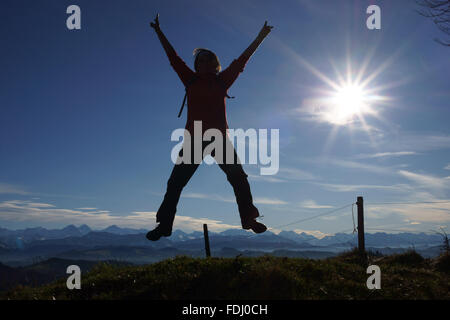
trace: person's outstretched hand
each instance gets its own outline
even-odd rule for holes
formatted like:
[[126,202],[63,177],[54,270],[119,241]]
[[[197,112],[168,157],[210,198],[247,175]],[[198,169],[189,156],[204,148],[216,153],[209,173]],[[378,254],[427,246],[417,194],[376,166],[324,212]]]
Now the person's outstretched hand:
[[159,17],[159,13],[158,13],[154,21],[152,22],[150,22],[150,26],[156,30],[154,31],[156,31],[160,30]]
[[271,26],[267,25],[267,21],[265,21],[265,23],[261,30],[259,34],[260,37],[265,38],[271,31],[273,27],[274,26]]

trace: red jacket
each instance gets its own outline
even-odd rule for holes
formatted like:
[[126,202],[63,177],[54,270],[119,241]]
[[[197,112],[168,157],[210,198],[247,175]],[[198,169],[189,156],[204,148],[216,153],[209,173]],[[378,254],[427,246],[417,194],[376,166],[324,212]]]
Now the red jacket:
[[[249,58],[243,54],[237,59],[233,60],[229,67],[218,74],[199,74],[190,69],[174,50],[166,50],[166,53],[172,66],[185,86],[187,86],[190,80],[195,76],[197,80],[187,88],[187,98],[188,114],[185,128],[193,135],[194,133],[194,121],[202,121],[202,128],[203,132],[210,128],[217,128],[225,135],[228,128],[226,113],[226,95],[227,91],[244,69]],[[223,84],[215,79],[218,75]],[[225,85],[225,90],[222,86]]]

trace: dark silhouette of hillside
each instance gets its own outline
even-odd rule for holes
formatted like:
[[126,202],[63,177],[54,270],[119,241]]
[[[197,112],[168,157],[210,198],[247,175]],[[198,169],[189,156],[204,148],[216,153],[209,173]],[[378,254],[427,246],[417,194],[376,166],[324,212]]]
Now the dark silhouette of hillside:
[[[109,264],[99,264],[81,277],[81,290],[67,290],[65,279],[37,288],[23,287],[0,294],[2,299],[44,299],[55,300],[128,299],[186,300],[205,299],[256,299],[260,300],[273,299],[414,299],[450,299],[450,275],[447,262],[442,264],[440,259],[425,259],[413,251],[390,256],[369,253],[364,260],[356,250],[331,258],[320,260],[266,256],[254,258],[243,257],[225,258],[193,258],[182,256],[148,265],[120,267]],[[366,286],[367,276],[366,269],[369,264],[377,264],[382,271],[381,290],[369,290]]]
[[[0,291],[11,289],[20,285],[33,287],[45,284],[60,279],[66,278],[69,276],[66,272],[68,266],[73,265],[78,265],[83,272],[87,272],[99,263],[98,261],[71,260],[55,258],[50,259],[24,267],[13,268],[0,263]],[[126,266],[131,265],[130,263],[115,261],[106,261],[102,263],[108,263],[117,266]]]

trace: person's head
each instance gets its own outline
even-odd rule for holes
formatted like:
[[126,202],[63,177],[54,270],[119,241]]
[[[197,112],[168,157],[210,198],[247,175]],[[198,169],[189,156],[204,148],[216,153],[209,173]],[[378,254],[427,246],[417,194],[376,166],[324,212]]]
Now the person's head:
[[221,66],[218,58],[216,54],[208,49],[200,48],[196,48],[193,53],[195,56],[194,68],[196,72],[201,73],[217,73],[221,71]]

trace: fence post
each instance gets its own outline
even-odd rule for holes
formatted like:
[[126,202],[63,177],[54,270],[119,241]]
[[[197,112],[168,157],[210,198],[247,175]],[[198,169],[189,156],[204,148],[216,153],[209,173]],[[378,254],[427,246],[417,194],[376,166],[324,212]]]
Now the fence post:
[[208,233],[207,224],[203,224],[204,236],[205,245],[206,257],[210,257],[211,256],[210,251],[209,238]]
[[358,218],[358,244],[359,252],[361,253],[365,253],[365,248],[364,227],[364,215],[363,198],[364,197],[361,196],[357,197]]

